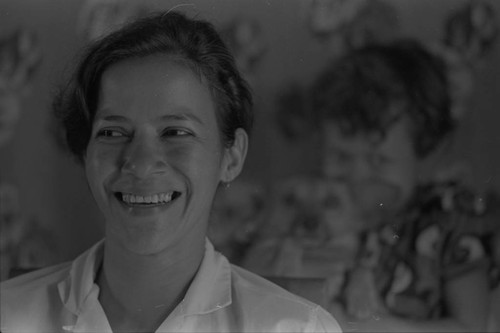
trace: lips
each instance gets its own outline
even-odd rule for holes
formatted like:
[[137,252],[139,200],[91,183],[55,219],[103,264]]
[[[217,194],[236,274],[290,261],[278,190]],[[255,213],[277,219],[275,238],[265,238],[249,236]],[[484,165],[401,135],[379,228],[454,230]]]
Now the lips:
[[181,193],[177,191],[169,191],[171,192],[151,193],[153,194],[141,195],[132,193],[120,192],[115,193],[116,198],[125,204],[131,206],[142,206],[140,207],[151,206],[164,205],[169,203],[175,200],[180,197]]

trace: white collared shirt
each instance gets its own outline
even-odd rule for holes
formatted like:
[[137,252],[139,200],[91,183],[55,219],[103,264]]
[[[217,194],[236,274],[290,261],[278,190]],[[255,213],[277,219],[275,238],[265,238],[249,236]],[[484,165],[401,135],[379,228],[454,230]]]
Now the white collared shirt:
[[[163,322],[156,332],[341,332],[338,323],[321,307],[292,294],[264,279],[239,267],[230,264],[224,256],[214,250],[212,245],[207,239],[204,257],[200,267],[183,300]],[[0,295],[1,307],[1,320],[0,325],[2,333],[19,332],[112,332],[108,321],[98,299],[99,288],[95,281],[96,271],[102,261],[103,245],[102,240],[72,262],[49,267],[2,283]]]

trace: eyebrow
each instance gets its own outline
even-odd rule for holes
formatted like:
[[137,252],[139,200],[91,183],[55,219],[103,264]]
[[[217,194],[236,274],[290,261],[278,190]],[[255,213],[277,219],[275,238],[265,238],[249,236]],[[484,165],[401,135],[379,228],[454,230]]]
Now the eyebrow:
[[[193,114],[188,112],[189,113],[184,113],[164,115],[158,118],[157,120],[160,121],[181,121],[192,120],[198,123],[203,124],[203,121],[197,116]],[[108,115],[106,116],[97,118],[100,120],[116,122],[120,122],[124,123],[129,121],[129,118],[119,115]]]
[[171,120],[178,121],[182,121],[191,120],[201,124],[203,124],[203,122],[199,117],[194,114],[187,112],[185,113],[173,114],[161,116],[158,120],[165,121],[173,121]]
[[127,122],[128,120],[129,119],[123,116],[115,115],[109,115],[104,117],[99,117],[96,119],[101,120],[117,122]]

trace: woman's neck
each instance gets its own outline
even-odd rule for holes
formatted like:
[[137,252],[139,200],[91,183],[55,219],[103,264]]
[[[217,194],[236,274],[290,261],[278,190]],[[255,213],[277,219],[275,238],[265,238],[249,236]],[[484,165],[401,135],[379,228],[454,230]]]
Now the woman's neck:
[[[198,248],[189,243],[189,249],[184,248],[187,242],[181,242],[177,248],[169,248],[157,254],[151,255],[143,255],[130,252],[112,241],[106,241],[102,266],[95,280],[100,288],[99,300],[113,329],[118,330],[122,329],[153,330],[169,315],[182,300],[199,267],[204,254],[204,245],[203,241]],[[143,327],[147,325],[154,327]]]

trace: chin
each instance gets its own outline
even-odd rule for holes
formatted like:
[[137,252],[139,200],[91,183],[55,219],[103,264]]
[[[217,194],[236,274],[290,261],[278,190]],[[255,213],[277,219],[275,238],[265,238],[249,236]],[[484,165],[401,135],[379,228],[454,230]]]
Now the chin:
[[167,248],[167,244],[164,242],[159,242],[146,239],[142,240],[126,241],[121,245],[125,248],[130,252],[137,255],[148,256],[154,255],[158,254],[162,252]]
[[147,230],[134,228],[135,229],[126,231],[122,230],[118,232],[106,232],[106,241],[115,244],[126,252],[132,253],[138,255],[152,255],[160,253],[166,249],[172,241],[169,241],[169,237],[157,229],[152,228]]

